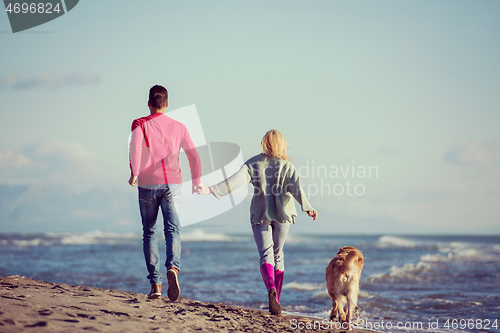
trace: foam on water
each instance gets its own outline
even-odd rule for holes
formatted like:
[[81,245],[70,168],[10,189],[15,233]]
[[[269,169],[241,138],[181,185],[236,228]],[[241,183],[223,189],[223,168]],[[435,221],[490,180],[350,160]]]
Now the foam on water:
[[312,295],[311,299],[330,299],[330,296],[326,288],[324,289],[316,292]]
[[[49,246],[52,244],[40,238],[34,238],[36,239],[26,240],[12,240],[12,243],[14,246],[23,248],[26,247],[39,246],[43,245],[45,246]],[[4,240],[2,240],[2,245],[8,245],[8,241]]]
[[141,237],[135,233],[130,233],[122,234],[118,233],[102,232],[98,230],[97,231],[77,234],[61,235],[53,235],[54,238],[60,238],[60,245],[81,245],[104,244],[113,245],[117,244],[133,239],[138,239]]
[[317,241],[315,238],[316,237],[304,236],[289,234],[287,237],[286,243],[291,244],[309,244],[313,243]]
[[250,239],[250,237],[240,236],[231,236],[220,233],[208,233],[201,229],[195,229],[190,232],[181,232],[181,241],[188,242],[231,242],[246,241]]
[[421,279],[427,275],[439,273],[447,276],[449,270],[453,270],[451,264],[470,261],[477,262],[488,262],[500,260],[500,254],[496,245],[481,245],[469,243],[450,242],[452,243],[439,243],[437,247],[439,252],[426,254],[422,255],[417,263],[406,263],[401,266],[391,266],[387,272],[374,273],[368,276],[367,280],[371,281],[391,278],[395,278],[417,280]]
[[404,238],[392,236],[386,236],[379,237],[377,245],[382,248],[389,247],[414,247],[416,246],[416,242]]
[[326,284],[318,284],[302,283],[292,282],[284,285],[283,284],[283,289],[302,290],[312,291],[315,290],[320,290],[326,288]]
[[[61,245],[65,246],[78,245],[112,245],[125,244],[142,239],[141,233],[123,233],[103,232],[97,229],[96,231],[80,233],[48,233],[41,235],[20,235],[12,238],[6,237],[0,240],[0,245],[5,246],[12,246],[21,248],[45,246],[47,247]],[[187,232],[181,232],[181,240],[185,242],[229,242],[248,241],[251,237],[241,236],[231,236],[219,233],[208,233],[201,229],[194,229],[193,231]],[[164,240],[163,234],[159,231],[159,239]]]
[[369,292],[362,290],[360,290],[358,294],[358,296],[361,300],[362,298],[365,299],[370,299],[376,297],[375,295],[369,293]]
[[432,271],[432,265],[424,261],[420,261],[416,264],[412,263],[407,263],[402,266],[391,266],[388,272],[384,273],[378,273],[372,274],[367,277],[366,281],[373,282],[381,280],[386,280],[402,279],[411,280],[419,280],[423,278],[426,274]]

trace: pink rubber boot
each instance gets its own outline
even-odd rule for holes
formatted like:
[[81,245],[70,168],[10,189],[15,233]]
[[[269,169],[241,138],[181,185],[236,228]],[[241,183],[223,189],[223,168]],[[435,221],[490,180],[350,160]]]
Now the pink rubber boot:
[[276,298],[277,298],[278,303],[280,303],[280,297],[283,284],[284,272],[284,271],[275,270],[275,283],[277,294]]
[[260,268],[263,280],[266,286],[268,292],[269,302],[269,310],[272,315],[277,315],[281,313],[281,307],[277,299],[277,293],[274,278],[274,266],[265,262]]

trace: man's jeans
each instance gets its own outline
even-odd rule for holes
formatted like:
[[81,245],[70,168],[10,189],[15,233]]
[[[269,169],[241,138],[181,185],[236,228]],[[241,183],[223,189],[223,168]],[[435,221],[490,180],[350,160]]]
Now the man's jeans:
[[165,265],[167,269],[174,267],[180,270],[181,243],[179,230],[180,224],[178,213],[181,201],[181,185],[177,184],[164,184],[162,185],[149,185],[138,188],[139,192],[139,204],[143,227],[143,248],[147,269],[149,274],[148,278],[151,284],[162,284],[162,275],[160,272],[160,260],[157,241],[157,227],[156,223],[159,209],[161,207],[164,223],[164,232],[166,244],[166,260]]

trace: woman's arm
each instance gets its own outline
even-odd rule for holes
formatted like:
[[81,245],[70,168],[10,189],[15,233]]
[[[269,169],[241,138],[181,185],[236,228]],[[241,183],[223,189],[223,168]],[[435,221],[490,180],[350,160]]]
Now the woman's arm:
[[318,212],[315,210],[310,211],[306,212],[309,214],[307,215],[313,218],[313,221],[314,219],[315,221],[318,216]]
[[196,192],[199,194],[203,195],[207,195],[211,193],[213,193],[212,192],[209,187],[206,186],[201,183],[198,186]]
[[311,206],[302,188],[301,181],[298,173],[296,169],[292,167],[289,172],[290,172],[289,177],[289,182],[286,186],[287,189],[292,195],[295,199],[300,205],[303,212],[316,219],[317,215],[317,211]]
[[207,187],[203,185],[199,185],[197,193],[205,195],[212,193],[217,199],[221,199],[230,193],[245,185],[249,183],[251,179],[248,166],[244,164],[240,169],[240,170],[228,178],[224,180],[217,184]]

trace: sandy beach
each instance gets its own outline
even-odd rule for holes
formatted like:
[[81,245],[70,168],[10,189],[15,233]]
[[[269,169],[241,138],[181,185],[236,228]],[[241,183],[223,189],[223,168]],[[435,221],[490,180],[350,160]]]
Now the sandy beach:
[[[320,321],[316,319],[288,315],[271,316],[267,311],[242,308],[220,304],[213,304],[184,299],[174,302],[169,301],[167,297],[156,300],[147,300],[147,296],[143,294],[81,286],[76,286],[39,281],[15,275],[0,278],[0,332],[7,332],[118,332],[292,332],[338,332],[334,329],[328,329],[325,323],[320,329]],[[371,332],[367,330],[353,330],[352,332]],[[311,329],[316,321],[316,329]]]

